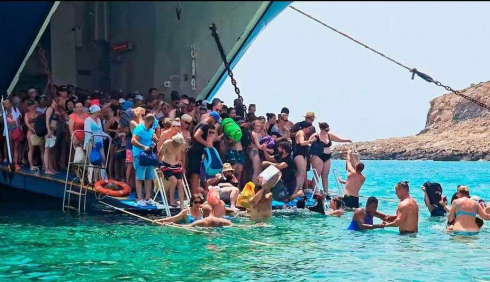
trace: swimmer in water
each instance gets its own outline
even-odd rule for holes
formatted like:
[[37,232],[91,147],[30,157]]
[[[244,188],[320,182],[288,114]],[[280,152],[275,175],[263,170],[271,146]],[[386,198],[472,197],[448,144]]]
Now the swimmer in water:
[[397,208],[395,216],[387,216],[385,220],[386,224],[385,227],[398,227],[401,235],[418,233],[418,216],[419,210],[418,205],[414,199],[410,196],[409,192],[409,188],[408,181],[403,181],[396,184],[395,189],[396,196],[401,200]]
[[485,220],[490,220],[490,214],[486,213],[481,205],[477,202],[469,198],[469,191],[468,187],[464,186],[460,186],[457,190],[457,197],[459,198],[453,201],[451,207],[448,217],[448,222],[453,226],[449,230],[453,230],[453,234],[472,235],[476,235],[480,230],[480,228],[483,223],[481,220],[481,225],[476,221],[478,215]]
[[204,216],[204,217],[208,217],[212,213],[215,217],[228,219],[227,218],[226,213],[229,212],[236,212],[236,209],[226,208],[224,201],[219,199],[219,191],[220,187],[216,186],[209,186],[208,190],[207,201],[202,205],[202,209]]
[[201,206],[204,202],[205,201],[201,197],[196,195],[192,195],[190,199],[190,207],[186,209],[180,210],[182,211],[178,214],[174,216],[158,220],[157,221],[165,224],[166,223],[174,223],[183,220],[188,224],[190,224],[196,221],[197,220],[203,219],[203,215],[202,211]]
[[339,217],[343,215],[344,213],[343,206],[344,208],[345,204],[342,197],[334,197],[330,202],[330,209],[329,211],[325,211],[325,215],[330,216],[334,216]]
[[327,193],[326,195],[322,189],[319,193],[314,195],[313,197],[315,200],[315,204],[312,206],[308,207],[309,210],[313,212],[317,212],[321,214],[323,214],[327,216],[334,216],[339,217],[344,214],[343,208],[345,205],[342,200],[342,197],[336,197],[330,200],[330,209],[332,210],[326,211],[325,210],[325,200],[327,196]]
[[[354,213],[352,220],[347,230],[351,230],[355,231],[381,228],[384,228],[386,224],[385,220],[387,219],[387,216],[377,211],[378,201],[376,197],[369,197],[366,203],[366,209],[361,208],[357,208]],[[380,224],[373,224],[373,217],[377,217],[384,221]]]

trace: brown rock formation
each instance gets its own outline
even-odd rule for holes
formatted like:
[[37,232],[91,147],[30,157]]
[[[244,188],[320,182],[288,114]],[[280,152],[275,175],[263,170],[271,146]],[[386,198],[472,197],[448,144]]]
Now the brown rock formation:
[[[360,142],[354,144],[363,159],[374,160],[447,160],[455,161],[460,160],[476,161],[481,160],[490,160],[490,113],[486,110],[475,104],[454,94],[450,93],[434,99],[430,102],[431,106],[427,115],[426,127],[416,136],[382,139],[370,142]],[[471,86],[460,92],[490,106],[490,81]],[[333,158],[345,158],[344,152],[349,146],[339,145],[334,147]]]

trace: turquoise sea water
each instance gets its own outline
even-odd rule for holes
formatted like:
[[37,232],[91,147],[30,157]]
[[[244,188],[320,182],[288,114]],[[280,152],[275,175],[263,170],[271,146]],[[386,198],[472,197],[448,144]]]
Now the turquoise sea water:
[[[444,232],[445,220],[431,219],[422,199],[421,184],[428,180],[441,183],[449,199],[459,183],[469,185],[471,195],[477,195],[490,202],[490,162],[366,161],[366,183],[360,192],[364,196],[376,196],[380,198],[379,211],[391,214],[395,212],[397,201],[393,187],[396,182],[407,179],[411,185],[411,193],[420,205],[419,233],[415,236],[400,236],[396,228],[363,232],[350,232],[346,230],[353,213],[347,213],[341,218],[326,217],[303,211],[277,211],[266,227],[215,229],[212,234],[198,234],[176,228],[152,226],[141,220],[103,208],[103,212],[74,216],[61,213],[61,200],[17,199],[15,203],[0,198],[0,281],[43,280],[66,281],[255,281],[342,281],[346,280],[381,281],[490,281],[490,223],[486,222],[480,234],[474,237],[453,236]],[[341,175],[345,176],[345,161],[334,161],[333,168],[339,169]],[[271,246],[261,246],[244,241],[244,239],[266,242]],[[337,190],[331,173],[331,191]],[[251,224],[245,219],[237,219],[240,224]]]

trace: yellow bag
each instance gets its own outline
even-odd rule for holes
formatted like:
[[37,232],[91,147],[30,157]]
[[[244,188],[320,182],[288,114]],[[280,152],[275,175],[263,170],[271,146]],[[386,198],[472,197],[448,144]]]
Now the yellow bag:
[[249,200],[249,199],[255,195],[255,186],[253,182],[248,182],[238,197],[236,202],[236,206],[248,209],[250,207]]

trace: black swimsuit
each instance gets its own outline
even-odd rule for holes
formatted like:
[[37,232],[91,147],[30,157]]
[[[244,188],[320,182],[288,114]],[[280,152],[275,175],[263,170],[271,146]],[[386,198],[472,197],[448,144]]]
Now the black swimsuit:
[[329,147],[331,147],[332,143],[331,139],[330,141],[330,137],[327,132],[327,136],[329,137],[329,141],[326,145],[323,141],[320,140],[319,136],[317,136],[317,140],[311,144],[310,151],[311,155],[313,155],[317,156],[324,162],[328,161],[331,157],[331,154],[328,154],[324,153],[324,148]]

